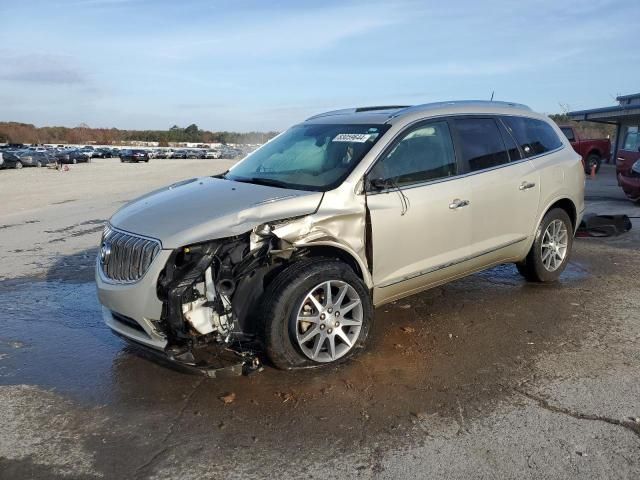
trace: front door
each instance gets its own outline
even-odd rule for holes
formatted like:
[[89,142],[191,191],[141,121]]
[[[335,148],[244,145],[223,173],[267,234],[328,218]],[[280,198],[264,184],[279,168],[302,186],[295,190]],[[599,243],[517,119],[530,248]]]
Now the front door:
[[374,303],[381,304],[456,275],[469,252],[471,213],[473,206],[468,178],[460,177],[448,121],[441,120],[425,122],[407,129],[386,151],[367,175],[367,206],[370,214],[374,292]]

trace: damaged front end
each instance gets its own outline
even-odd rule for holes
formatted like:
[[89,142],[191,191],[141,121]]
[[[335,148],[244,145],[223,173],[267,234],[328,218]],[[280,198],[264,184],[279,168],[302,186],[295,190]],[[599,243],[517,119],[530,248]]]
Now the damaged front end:
[[210,376],[216,376],[223,370],[234,374],[247,373],[262,369],[257,354],[259,347],[259,310],[258,306],[267,274],[272,274],[293,252],[293,248],[286,242],[273,235],[270,226],[265,225],[243,235],[198,244],[176,249],[171,255],[158,280],[157,289],[158,297],[163,303],[162,316],[158,327],[167,338],[165,352],[170,359],[183,365],[197,368]]

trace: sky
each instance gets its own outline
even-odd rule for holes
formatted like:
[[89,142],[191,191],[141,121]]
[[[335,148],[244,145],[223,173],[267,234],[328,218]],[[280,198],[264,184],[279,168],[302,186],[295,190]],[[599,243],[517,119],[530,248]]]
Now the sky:
[[612,105],[617,95],[640,92],[640,53],[635,26],[640,14],[640,0],[385,0],[19,0],[0,0],[0,120],[49,125],[160,129],[196,123],[201,129],[245,131],[281,130],[313,114],[337,108],[392,104],[418,104],[436,101],[491,98],[528,104],[535,110],[550,113]]

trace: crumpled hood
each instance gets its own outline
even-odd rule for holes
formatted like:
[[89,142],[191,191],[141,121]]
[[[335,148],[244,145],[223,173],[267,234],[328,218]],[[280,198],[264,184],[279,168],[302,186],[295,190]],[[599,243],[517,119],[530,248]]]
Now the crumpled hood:
[[202,177],[180,182],[145,195],[129,203],[116,212],[110,220],[111,225],[119,229],[161,240],[163,249],[171,249],[199,242],[242,234],[263,223],[286,218],[310,214],[316,211],[322,198],[322,192],[300,191],[238,182],[210,177]]

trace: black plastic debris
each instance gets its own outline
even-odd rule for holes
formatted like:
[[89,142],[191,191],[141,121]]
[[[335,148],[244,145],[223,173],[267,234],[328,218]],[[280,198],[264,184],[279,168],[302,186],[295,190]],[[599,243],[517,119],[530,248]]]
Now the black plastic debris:
[[632,229],[632,224],[630,218],[626,215],[603,215],[589,214],[584,216],[576,235],[580,237],[604,237],[617,236],[625,233]]

